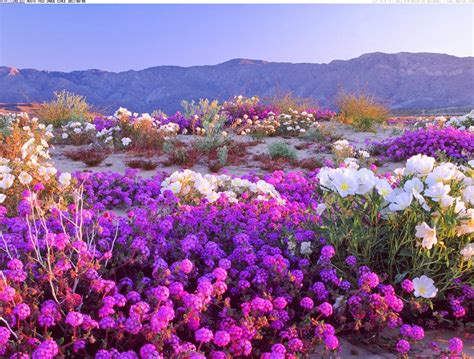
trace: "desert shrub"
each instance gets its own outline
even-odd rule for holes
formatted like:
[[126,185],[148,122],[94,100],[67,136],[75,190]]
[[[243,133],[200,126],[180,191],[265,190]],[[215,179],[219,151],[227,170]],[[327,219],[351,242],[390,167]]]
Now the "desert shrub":
[[167,158],[165,165],[177,165],[181,166],[192,167],[197,161],[197,155],[196,151],[190,150],[183,144],[176,141],[166,141],[164,145],[163,150]]
[[137,168],[145,170],[152,170],[157,168],[159,164],[158,161],[150,159],[134,159],[126,161],[126,165],[131,168]]
[[462,162],[471,159],[474,155],[474,133],[457,129],[452,127],[441,128],[436,126],[428,126],[430,127],[420,129],[413,131],[407,131],[402,135],[398,137],[388,139],[380,143],[372,143],[371,145],[375,152],[381,153],[381,158],[397,161],[402,161],[412,156],[419,154],[423,154],[437,158],[444,157],[453,161]]
[[336,103],[339,108],[339,112],[336,119],[341,122],[352,126],[359,131],[373,131],[375,125],[383,123],[387,119],[388,113],[386,106],[380,103],[372,96],[364,94],[357,94],[359,95],[343,92],[341,92],[336,99]]
[[280,114],[289,113],[293,110],[294,111],[303,112],[309,109],[315,109],[318,107],[315,99],[295,96],[291,93],[287,93],[285,94],[278,94],[271,98],[266,101],[274,108],[276,113]]
[[303,159],[299,161],[298,165],[302,168],[312,171],[316,170],[315,169],[323,167],[323,164],[321,160],[316,158],[306,158],[308,159]]
[[[181,104],[184,110],[184,114],[186,118],[190,118],[200,122],[202,127],[206,128],[209,124],[215,121],[216,117],[219,117],[219,113],[221,108],[217,100],[211,101],[207,99],[200,99],[197,104],[194,100],[190,102],[188,101],[182,101]],[[224,114],[223,118],[226,118]]]
[[70,159],[74,161],[80,161],[86,164],[87,166],[92,167],[100,165],[111,153],[110,149],[102,147],[98,145],[92,145],[88,146],[71,150],[65,152],[65,156]]
[[203,127],[200,132],[200,136],[196,139],[193,145],[198,151],[204,154],[208,154],[214,151],[223,146],[229,142],[228,133],[224,129],[225,124],[227,120],[225,116],[216,114],[211,120],[207,118],[202,120]]
[[377,178],[373,171],[363,168],[322,168],[318,175],[324,200],[319,212],[323,219],[323,224],[318,228],[328,241],[339,250],[337,252],[340,268],[346,268],[345,257],[353,254],[360,262],[388,275],[389,280],[394,283],[400,283],[403,279],[426,276],[433,280],[437,288],[431,287],[430,293],[420,293],[421,297],[428,298],[434,297],[437,290],[442,297],[446,289],[455,287],[456,283],[471,279],[472,285],[472,266],[467,249],[474,233],[473,217],[474,213],[474,203],[472,178],[464,177],[473,175],[472,169],[464,170],[449,163],[436,163],[434,158],[418,154],[408,160],[403,175],[395,175],[389,178]]
[[272,159],[279,159],[296,160],[297,158],[297,154],[295,149],[286,144],[282,142],[274,142],[270,144],[269,143],[268,150],[270,155]]
[[318,124],[314,126],[304,133],[303,138],[307,140],[312,142],[316,142],[322,144],[330,144],[343,138],[339,135],[333,127],[325,124]]
[[63,91],[54,93],[54,99],[49,102],[44,102],[38,109],[37,113],[42,122],[46,124],[51,124],[55,127],[58,127],[70,121],[90,121],[92,118],[91,107],[86,101],[85,97],[68,92],[64,90]]

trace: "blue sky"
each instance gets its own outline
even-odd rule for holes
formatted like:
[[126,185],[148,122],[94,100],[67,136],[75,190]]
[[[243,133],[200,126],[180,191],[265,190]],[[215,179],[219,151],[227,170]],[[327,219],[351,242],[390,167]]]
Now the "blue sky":
[[368,52],[436,52],[462,56],[473,56],[474,5],[81,5],[0,5],[0,64],[7,66],[67,71],[95,68],[113,71],[135,70],[158,65],[176,65],[183,66],[215,64],[234,58],[246,58],[285,62],[306,62],[325,63],[335,59],[349,59]]

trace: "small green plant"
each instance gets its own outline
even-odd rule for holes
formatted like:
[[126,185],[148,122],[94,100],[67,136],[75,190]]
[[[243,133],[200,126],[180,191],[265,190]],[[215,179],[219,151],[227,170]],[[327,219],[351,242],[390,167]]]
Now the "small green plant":
[[197,160],[197,154],[193,151],[189,151],[188,148],[181,144],[176,141],[166,141],[163,147],[163,151],[167,157],[165,164],[168,165],[191,166],[194,165]]
[[212,121],[203,123],[203,128],[202,135],[198,137],[194,144],[195,148],[201,153],[208,154],[226,145],[228,141],[227,134],[224,130],[224,126],[227,120],[226,116],[219,115],[215,115]]
[[222,146],[224,147],[219,147],[217,150],[217,157],[218,161],[221,166],[225,166],[227,164],[228,158],[228,150],[227,146]]
[[38,116],[42,122],[58,127],[70,121],[87,121],[92,119],[91,106],[86,102],[86,98],[63,90],[60,92],[54,92],[54,99],[49,102],[45,102],[38,108]]
[[269,145],[268,148],[269,153],[272,159],[279,159],[296,160],[297,158],[297,154],[295,149],[282,142],[274,142]]

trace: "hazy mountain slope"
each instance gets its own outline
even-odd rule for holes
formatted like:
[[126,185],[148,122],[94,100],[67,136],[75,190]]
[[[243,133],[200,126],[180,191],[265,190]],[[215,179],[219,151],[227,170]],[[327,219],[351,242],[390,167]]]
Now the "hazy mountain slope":
[[196,99],[202,97],[228,99],[237,94],[267,96],[289,92],[299,96],[316,98],[322,106],[334,106],[334,98],[339,89],[353,90],[365,89],[385,101],[393,108],[429,108],[474,106],[474,57],[461,58],[448,55],[428,53],[400,53],[396,54],[370,53],[348,61],[336,60],[328,64],[288,63],[277,63],[255,60],[237,59],[213,66],[195,66],[191,67],[159,66],[137,71],[129,71],[117,73],[97,70],[77,71],[68,73],[22,69],[15,71],[7,67],[0,67],[0,102],[7,103],[43,101],[52,98],[52,91],[64,89],[81,94],[100,109],[111,111],[121,105],[135,111],[150,111],[159,108],[169,111],[177,110],[181,99]]

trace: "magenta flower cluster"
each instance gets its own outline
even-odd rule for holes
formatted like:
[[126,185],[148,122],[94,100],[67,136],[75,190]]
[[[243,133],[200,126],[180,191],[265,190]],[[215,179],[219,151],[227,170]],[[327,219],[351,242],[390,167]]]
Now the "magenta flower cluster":
[[[5,209],[0,210],[0,269],[0,305],[4,322],[0,322],[0,356],[10,358],[94,357],[101,359],[124,358],[166,358],[173,357],[206,358],[255,357],[268,358],[297,358],[314,351],[327,355],[339,349],[339,333],[356,332],[370,336],[387,328],[399,331],[393,350],[408,354],[412,345],[425,337],[422,327],[411,323],[414,306],[418,305],[410,293],[414,284],[406,281],[396,286],[385,282],[384,276],[365,266],[359,265],[356,257],[346,257],[346,268],[336,268],[332,262],[338,251],[305,224],[320,220],[314,211],[317,205],[315,174],[273,172],[262,178],[276,187],[286,202],[250,200],[232,203],[225,196],[211,204],[204,201],[195,205],[180,205],[171,192],[160,193],[161,175],[145,180],[130,172],[123,176],[109,173],[75,175],[84,188],[84,209],[73,204],[50,211],[41,219],[35,217],[25,198],[19,213],[6,213]],[[463,320],[472,310],[474,289],[461,285],[449,294],[445,319]],[[447,350],[454,354],[462,351],[462,341],[452,339]],[[419,313],[428,318],[434,317],[429,308],[419,305]],[[311,242],[311,254],[300,254],[303,242]],[[129,212],[124,217],[106,209],[126,208]],[[250,181],[258,180],[258,176],[248,175]]]
[[420,129],[413,131],[408,131],[399,137],[379,143],[373,143],[371,153],[379,153],[383,159],[387,159],[397,161],[403,161],[414,155],[423,154],[437,158],[442,157],[448,158],[452,160],[459,161],[470,159],[474,154],[474,133],[450,127],[442,128],[434,126]]

